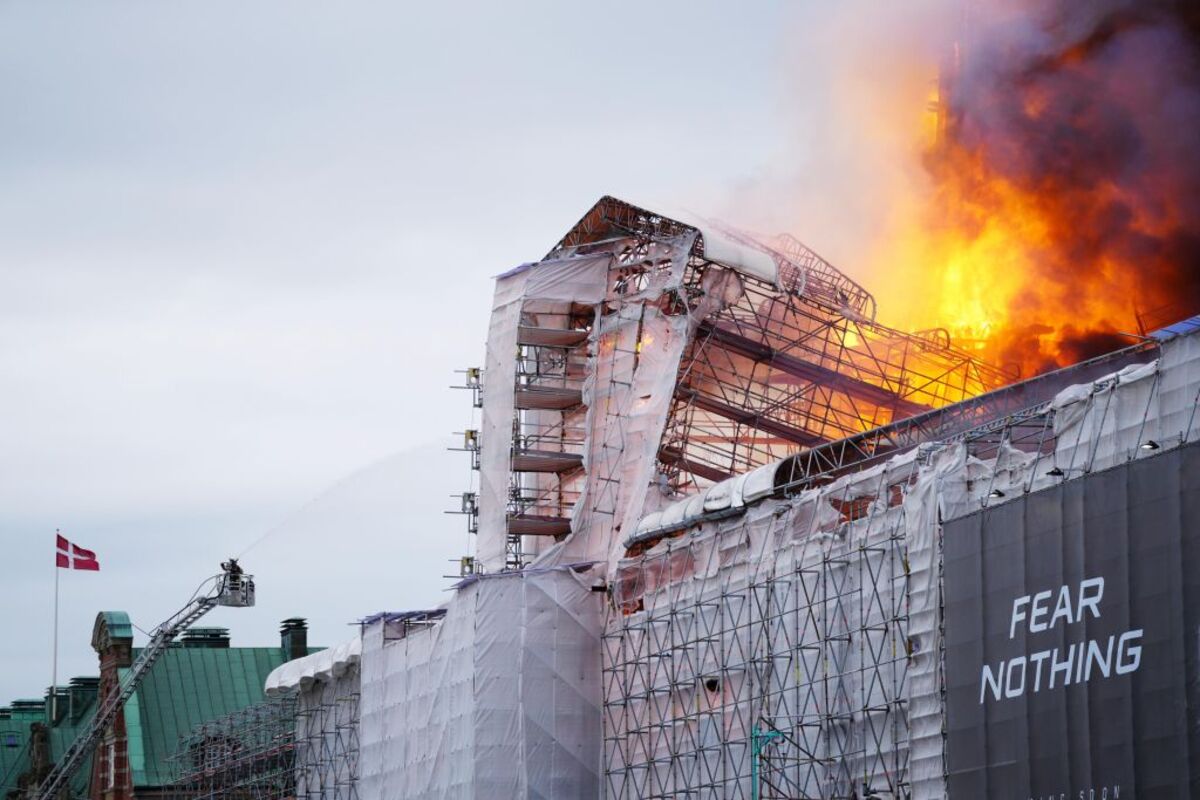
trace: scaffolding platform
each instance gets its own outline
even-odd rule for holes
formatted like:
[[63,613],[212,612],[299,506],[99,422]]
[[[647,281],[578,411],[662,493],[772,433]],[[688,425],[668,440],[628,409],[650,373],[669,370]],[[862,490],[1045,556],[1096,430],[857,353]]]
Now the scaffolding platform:
[[562,452],[530,450],[515,450],[512,457],[512,468],[515,472],[562,473],[581,468],[583,464],[582,454],[577,454]]
[[528,346],[569,348],[574,347],[586,342],[589,334],[587,330],[564,329],[558,328],[538,328],[527,326],[520,326],[518,330],[517,344]]
[[537,386],[524,386],[516,389],[515,396],[515,404],[517,409],[526,410],[563,410],[582,405],[582,392],[577,389]]
[[520,514],[508,516],[508,534],[515,536],[563,536],[571,532],[571,521],[567,518],[528,514]]

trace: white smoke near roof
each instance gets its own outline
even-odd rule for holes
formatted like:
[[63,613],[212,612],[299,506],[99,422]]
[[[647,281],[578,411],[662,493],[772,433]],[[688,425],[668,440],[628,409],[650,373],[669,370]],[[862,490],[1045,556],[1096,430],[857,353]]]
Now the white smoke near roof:
[[863,281],[865,265],[881,231],[887,223],[897,194],[928,185],[920,165],[921,131],[944,46],[956,25],[962,5],[956,0],[924,0],[894,4],[854,0],[824,7],[820,16],[794,10],[778,60],[775,97],[785,134],[761,171],[733,185],[727,195],[712,200],[717,214],[755,230],[792,233],[850,276]]

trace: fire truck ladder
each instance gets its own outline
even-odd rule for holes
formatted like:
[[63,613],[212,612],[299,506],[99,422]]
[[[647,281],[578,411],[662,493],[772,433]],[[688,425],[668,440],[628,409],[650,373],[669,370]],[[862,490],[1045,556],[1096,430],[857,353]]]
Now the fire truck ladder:
[[79,734],[41,784],[34,796],[36,800],[53,800],[58,795],[92,752],[99,740],[157,660],[177,636],[217,606],[244,607],[253,606],[255,602],[254,576],[243,574],[235,559],[222,564],[222,572],[204,582],[187,605],[152,631],[149,642],[133,663],[116,691],[104,698],[87,728]]

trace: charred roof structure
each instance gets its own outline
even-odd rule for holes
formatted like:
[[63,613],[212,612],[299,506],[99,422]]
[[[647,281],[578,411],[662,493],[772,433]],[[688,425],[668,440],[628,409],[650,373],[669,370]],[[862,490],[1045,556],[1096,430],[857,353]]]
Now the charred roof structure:
[[[482,423],[463,437],[480,489],[461,498],[477,542],[450,599],[439,608],[367,616],[355,641],[279,668],[268,680],[269,693],[313,709],[354,703],[354,794],[357,798],[470,796],[891,798],[980,797],[994,784],[1015,797],[1089,786],[1148,785],[1133,744],[1110,758],[1095,755],[1084,716],[1105,717],[1086,692],[1118,693],[1134,704],[1167,685],[1184,717],[1130,729],[1106,722],[1130,743],[1148,735],[1190,764],[1176,734],[1200,718],[1172,654],[1200,647],[1192,628],[1160,620],[1147,597],[1166,590],[1168,604],[1200,622],[1200,596],[1185,579],[1144,580],[1134,562],[1193,565],[1200,557],[1185,508],[1200,508],[1200,486],[1179,478],[1192,456],[1200,383],[1200,324],[1190,319],[1093,359],[1022,381],[955,347],[945,332],[903,333],[875,323],[872,295],[790,237],[762,237],[682,215],[666,216],[606,196],[542,259],[498,276],[484,368],[465,371]],[[1051,585],[1081,594],[1094,619],[1046,605]],[[1023,596],[1035,618],[1019,639],[1007,616]],[[332,741],[346,732],[299,721],[296,737]],[[1056,745],[1035,729],[1051,716],[1069,727]],[[344,797],[348,788],[317,782],[307,797]],[[1016,711],[1027,675],[1037,695]],[[1084,779],[1060,765],[1093,763]],[[1046,674],[1025,672],[1036,658],[1049,660]]]
[[[607,515],[618,529],[615,486],[632,463],[625,438],[635,417],[646,421],[638,433],[636,462],[664,497],[694,492],[758,467],[947,406],[1011,382],[1015,378],[954,347],[943,330],[909,334],[878,324],[872,295],[791,236],[754,237],[721,224],[662,215],[607,196],[585,214],[540,263],[520,266],[499,278],[483,382],[473,384],[483,410],[483,431],[468,433],[466,443],[482,472],[480,495],[463,501],[481,543],[472,563],[487,571],[525,566],[550,545],[591,524],[580,516]],[[876,457],[895,448],[875,439],[864,446]],[[607,535],[592,530],[584,536],[595,542]],[[578,555],[599,555],[585,546]]]

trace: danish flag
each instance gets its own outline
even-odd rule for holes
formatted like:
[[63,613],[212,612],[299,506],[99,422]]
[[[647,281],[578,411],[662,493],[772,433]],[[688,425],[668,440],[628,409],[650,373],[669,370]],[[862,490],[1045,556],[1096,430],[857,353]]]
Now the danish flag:
[[57,544],[56,557],[56,567],[61,568],[94,571],[98,571],[100,567],[94,551],[87,550],[70,542],[64,537],[56,533]]

